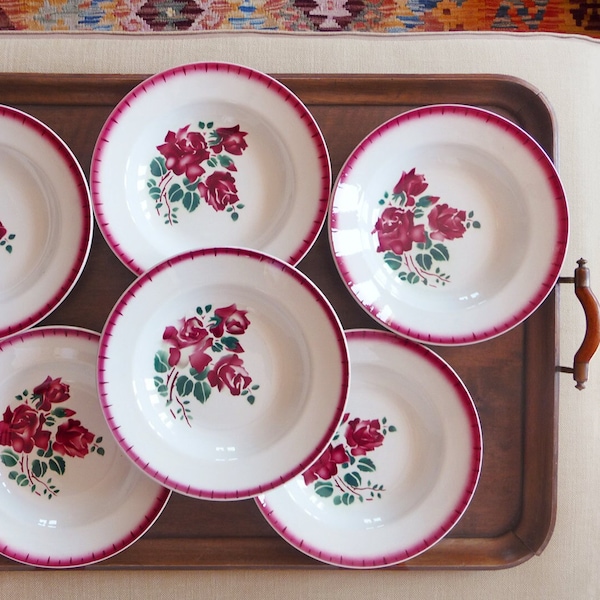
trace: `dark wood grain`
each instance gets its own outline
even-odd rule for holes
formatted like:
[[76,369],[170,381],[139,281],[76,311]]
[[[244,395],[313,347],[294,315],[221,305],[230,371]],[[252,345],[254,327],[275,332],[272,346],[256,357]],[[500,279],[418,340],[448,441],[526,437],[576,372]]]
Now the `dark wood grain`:
[[[556,510],[557,392],[557,324],[558,292],[555,288],[543,305],[522,325],[496,339],[468,347],[433,349],[448,360],[469,388],[479,411],[484,434],[484,459],[480,483],[470,507],[451,534],[427,552],[393,569],[424,568],[500,568],[515,565],[542,551],[552,532]],[[334,177],[353,148],[368,132],[386,120],[415,106],[438,103],[462,103],[484,107],[511,119],[534,136],[550,156],[554,154],[555,132],[551,110],[537,91],[519,81],[497,76],[379,76],[279,75],[280,79],[307,104],[322,129],[330,151]],[[301,554],[278,537],[260,515],[253,501],[215,503],[174,495],[163,514],[144,538],[122,553],[89,569],[188,568],[330,568]],[[90,159],[97,135],[110,110],[143,76],[62,76],[0,74],[0,103],[26,110],[54,129],[69,145],[89,175]],[[109,249],[96,228],[89,264],[69,297],[42,324],[74,325],[100,331],[115,301],[134,278]],[[328,296],[346,328],[379,326],[352,300],[337,274],[324,232],[299,266]],[[7,559],[0,559],[0,569],[24,569]]]

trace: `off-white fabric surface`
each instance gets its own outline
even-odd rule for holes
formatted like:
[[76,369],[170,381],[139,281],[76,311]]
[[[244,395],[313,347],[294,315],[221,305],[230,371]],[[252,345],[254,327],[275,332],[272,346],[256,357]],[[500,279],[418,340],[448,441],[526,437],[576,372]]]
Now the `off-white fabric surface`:
[[[587,257],[596,289],[600,291],[600,243],[597,230],[600,223],[600,43],[586,38],[540,34],[416,34],[393,36],[342,34],[274,34],[250,32],[164,35],[104,34],[35,34],[7,33],[0,36],[0,70],[10,72],[129,73],[150,73],[187,62],[203,60],[235,61],[270,73],[481,73],[506,74],[521,77],[540,89],[554,108],[558,126],[559,146],[558,166],[568,195],[572,219],[571,240],[563,275],[571,275],[577,258]],[[575,599],[600,599],[600,356],[592,361],[590,381],[585,392],[576,391],[570,376],[561,374],[558,495],[558,509],[555,532],[545,552],[518,567],[497,571],[441,572],[341,571],[326,572],[241,570],[237,571],[117,572],[0,572],[0,598],[88,599],[146,599],[236,598],[250,600],[327,598],[331,600],[400,598],[455,599]],[[567,365],[581,342],[585,322],[579,305],[572,293],[561,293],[561,363]]]

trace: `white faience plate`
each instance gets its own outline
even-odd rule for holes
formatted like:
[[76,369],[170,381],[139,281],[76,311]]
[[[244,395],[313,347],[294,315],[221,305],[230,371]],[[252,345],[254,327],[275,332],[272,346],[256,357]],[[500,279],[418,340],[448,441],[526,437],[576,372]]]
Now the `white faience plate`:
[[341,170],[333,191],[329,224],[330,242],[337,267],[351,294],[369,314],[386,327],[411,339],[436,344],[467,344],[498,336],[522,322],[540,305],[555,284],[565,256],[569,230],[567,202],[559,176],[544,150],[524,131],[502,117],[482,109],[456,105],[434,105],[412,110],[388,121],[369,134],[352,153]]
[[0,181],[2,189],[0,196],[0,271],[2,275],[2,285],[0,291],[0,338],[23,330],[39,322],[60,304],[75,285],[87,260],[91,246],[93,217],[88,186],[84,175],[76,159],[61,139],[45,125],[31,116],[15,109],[0,105]]
[[326,145],[317,124],[303,103],[288,89],[272,77],[243,66],[216,61],[182,66],[154,75],[140,84],[117,105],[102,129],[93,154],[91,186],[95,212],[102,232],[115,253],[137,275],[169,257],[194,249],[218,246],[250,247],[295,264],[306,254],[319,234],[326,216],[331,183],[331,169]]
[[160,483],[182,494],[208,499],[229,500],[250,497],[282,483],[304,470],[323,451],[334,433],[345,406],[349,373],[345,336],[335,312],[320,291],[305,276],[285,262],[252,250],[229,248],[197,250],[169,259],[145,273],[120,298],[108,319],[102,335],[99,359],[99,390],[104,413],[116,438],[135,464]]
[[346,412],[335,436],[323,455],[305,472],[283,486],[260,495],[255,501],[265,518],[282,537],[302,552],[320,561],[343,567],[362,569],[388,566],[413,558],[441,540],[459,520],[470,503],[478,482],[482,459],[482,434],[477,412],[468,391],[453,370],[439,357],[427,348],[388,332],[369,330],[347,331],[352,377]]
[[42,327],[9,337],[0,342],[0,400],[0,552],[11,559],[39,567],[65,568],[91,564],[117,554],[143,535],[159,515],[167,502],[170,492],[133,467],[113,439],[99,404],[96,383],[96,365],[99,335],[86,330],[64,327]]

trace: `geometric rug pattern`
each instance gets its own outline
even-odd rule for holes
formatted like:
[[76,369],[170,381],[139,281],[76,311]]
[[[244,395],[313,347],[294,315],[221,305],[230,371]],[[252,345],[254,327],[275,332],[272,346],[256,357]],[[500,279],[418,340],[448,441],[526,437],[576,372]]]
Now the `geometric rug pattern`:
[[570,33],[600,37],[600,0],[286,0],[0,0],[0,31],[70,31],[145,32],[268,30],[284,32],[336,32],[343,31],[403,34],[413,32],[454,31],[539,32]]

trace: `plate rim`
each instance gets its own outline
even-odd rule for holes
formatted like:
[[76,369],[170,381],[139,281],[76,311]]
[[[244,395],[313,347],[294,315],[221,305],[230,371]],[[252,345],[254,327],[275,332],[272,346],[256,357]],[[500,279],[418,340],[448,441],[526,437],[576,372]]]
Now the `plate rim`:
[[91,194],[87,179],[77,158],[63,139],[51,128],[43,122],[27,112],[0,103],[0,119],[9,118],[23,126],[29,128],[36,134],[48,141],[56,153],[62,160],[78,191],[78,201],[82,214],[82,231],[78,246],[78,250],[74,258],[69,272],[44,305],[19,321],[4,327],[0,327],[0,340],[26,330],[43,320],[65,300],[79,280],[89,257],[92,244],[94,218],[91,200]]
[[[100,191],[101,183],[98,166],[109,143],[112,129],[119,125],[119,116],[132,109],[138,95],[147,92],[158,85],[168,84],[170,79],[191,74],[209,74],[213,72],[222,72],[260,82],[270,91],[281,97],[285,103],[290,104],[307,129],[316,146],[315,153],[320,169],[320,190],[311,229],[300,236],[295,249],[289,256],[281,259],[295,266],[302,260],[311,249],[324,226],[327,218],[332,180],[332,168],[327,143],[316,120],[304,102],[290,89],[273,76],[248,66],[226,61],[211,60],[192,62],[172,67],[149,76],[139,83],[123,97],[113,109],[103,124],[92,153],[90,172],[90,192],[93,209],[100,230],[108,245],[122,263],[136,275],[142,275],[146,270],[138,259],[123,250],[118,238],[114,236],[109,222],[104,216],[103,207],[106,203]],[[163,256],[158,263],[162,262],[170,256]]]
[[[443,346],[453,346],[468,345],[489,340],[504,334],[522,323],[544,302],[558,281],[566,256],[570,235],[570,216],[566,193],[557,169],[552,160],[535,138],[513,121],[497,113],[480,107],[457,103],[438,103],[413,108],[389,119],[370,131],[354,148],[341,167],[332,188],[327,230],[329,247],[338,273],[347,290],[358,305],[373,319],[388,330],[417,342]],[[510,318],[473,332],[451,335],[439,334],[421,330],[403,323],[393,316],[387,321],[377,315],[373,305],[365,305],[352,289],[352,276],[345,260],[336,253],[333,232],[337,216],[334,210],[336,194],[339,186],[348,176],[356,162],[380,136],[389,130],[402,126],[405,122],[433,115],[443,114],[449,110],[455,114],[461,110],[468,117],[473,117],[498,126],[516,139],[536,160],[553,192],[551,200],[557,219],[557,236],[554,246],[554,252],[546,267],[546,274],[537,291],[523,303],[523,307],[513,312]]]
[[[157,486],[157,493],[153,502],[144,515],[141,515],[136,526],[125,531],[118,539],[99,550],[76,555],[61,559],[48,557],[46,560],[35,556],[35,552],[18,552],[10,549],[10,545],[1,539],[2,535],[0,531],[0,554],[7,558],[29,566],[56,569],[63,569],[88,566],[110,558],[125,550],[137,541],[147,532],[160,516],[165,508],[172,493],[169,489]],[[71,338],[77,338],[94,343],[99,343],[100,336],[98,332],[82,327],[67,325],[50,325],[30,329],[10,336],[0,340],[0,353],[8,345],[22,344],[38,338],[46,339],[50,337]]]
[[365,556],[358,558],[349,558],[340,553],[324,552],[313,543],[308,543],[305,538],[290,532],[289,525],[276,514],[276,509],[269,505],[269,493],[259,495],[254,499],[259,511],[272,528],[289,544],[311,558],[334,566],[360,570],[374,569],[393,566],[407,561],[428,550],[444,539],[466,512],[475,494],[480,479],[483,462],[483,435],[480,418],[474,401],[467,387],[451,365],[435,352],[424,345],[386,330],[365,328],[346,329],[347,339],[362,341],[374,340],[402,347],[424,359],[442,374],[448,383],[457,393],[459,402],[465,411],[472,438],[472,454],[469,475],[460,498],[454,508],[448,511],[448,517],[436,527],[435,533],[410,547],[376,556]]
[[[97,376],[100,404],[106,420],[118,443],[135,465],[160,484],[176,492],[193,497],[206,500],[228,501],[252,498],[268,489],[272,489],[291,479],[315,461],[325,448],[335,433],[346,406],[350,379],[350,369],[347,342],[342,325],[335,310],[327,298],[311,279],[291,264],[271,255],[245,247],[224,246],[220,247],[204,248],[188,251],[162,261],[137,278],[123,293],[114,306],[106,321],[101,334],[98,356]],[[267,262],[298,282],[313,296],[331,325],[341,357],[340,367],[341,384],[337,394],[336,407],[331,421],[326,428],[318,445],[310,450],[308,456],[293,468],[270,481],[252,486],[246,489],[226,490],[217,490],[207,489],[172,480],[168,474],[161,473],[135,451],[122,432],[122,427],[111,410],[112,405],[106,389],[108,383],[105,378],[107,360],[111,360],[106,351],[113,331],[119,319],[121,311],[136,294],[138,290],[149,282],[159,273],[173,267],[182,262],[196,260],[203,257],[215,257],[237,255],[262,263]]]

